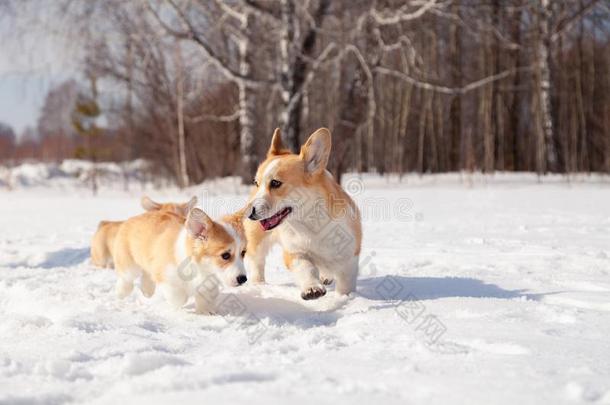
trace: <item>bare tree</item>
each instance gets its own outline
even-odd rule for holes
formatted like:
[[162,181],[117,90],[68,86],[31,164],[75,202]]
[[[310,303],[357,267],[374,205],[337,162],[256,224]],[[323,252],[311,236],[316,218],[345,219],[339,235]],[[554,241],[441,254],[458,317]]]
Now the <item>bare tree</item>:
[[[350,2],[280,0],[273,2],[257,0],[145,0],[141,2],[59,0],[63,22],[70,21],[73,42],[85,48],[83,70],[94,70],[104,85],[115,86],[112,94],[103,94],[100,101],[121,140],[124,158],[145,157],[184,185],[210,177],[237,173],[248,183],[265,152],[271,130],[281,125],[286,144],[296,152],[304,135],[320,126],[328,126],[334,134],[333,155],[328,166],[339,178],[344,171],[433,172],[452,170],[531,170],[539,173],[610,170],[608,122],[610,100],[608,78],[608,6],[598,0],[559,1],[495,0],[482,4],[475,0],[422,0],[407,2],[396,0],[361,0]],[[61,143],[47,139],[46,151]],[[23,3],[11,2],[17,12]]]

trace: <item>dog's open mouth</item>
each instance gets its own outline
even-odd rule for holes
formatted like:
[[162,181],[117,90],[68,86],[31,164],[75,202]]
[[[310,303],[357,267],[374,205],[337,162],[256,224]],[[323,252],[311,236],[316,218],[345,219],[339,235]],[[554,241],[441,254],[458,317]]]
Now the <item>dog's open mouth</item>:
[[287,207],[270,217],[265,219],[259,220],[261,225],[266,232],[276,227],[281,224],[281,223],[292,211],[292,207]]

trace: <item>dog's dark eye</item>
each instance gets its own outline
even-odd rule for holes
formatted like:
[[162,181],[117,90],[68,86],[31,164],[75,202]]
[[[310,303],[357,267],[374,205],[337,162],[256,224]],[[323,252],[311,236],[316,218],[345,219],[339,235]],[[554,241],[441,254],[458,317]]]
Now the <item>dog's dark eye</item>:
[[270,181],[269,186],[271,189],[275,189],[279,188],[282,184],[282,182],[274,179]]
[[223,260],[227,261],[231,258],[231,254],[228,252],[223,252],[221,256]]
[[256,179],[253,179],[253,182],[256,187],[260,186],[259,185]]
[[246,251],[245,249],[241,251],[241,256],[242,258],[245,257]]

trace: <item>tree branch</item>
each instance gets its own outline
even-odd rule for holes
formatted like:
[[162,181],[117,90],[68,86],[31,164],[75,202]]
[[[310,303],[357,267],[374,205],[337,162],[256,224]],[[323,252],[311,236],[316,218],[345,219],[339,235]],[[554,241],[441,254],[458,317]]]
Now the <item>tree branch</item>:
[[443,94],[452,95],[462,95],[493,82],[503,79],[519,72],[524,72],[534,70],[537,66],[528,66],[505,70],[497,74],[475,81],[461,87],[449,87],[436,85],[418,80],[402,72],[383,67],[376,67],[372,70],[379,73],[400,79],[418,88]]
[[206,57],[210,59],[211,64],[215,66],[226,78],[234,82],[243,82],[247,85],[255,87],[261,85],[261,81],[254,80],[251,78],[243,75],[232,68],[224,61],[220,57],[209,45],[207,41],[198,33],[190,21],[174,0],[166,0],[171,6],[182,23],[186,27],[186,31],[178,31],[173,28],[163,21],[161,17],[152,7],[147,1],[146,3],[147,7],[156,20],[169,35],[179,39],[187,39],[193,41],[200,46]]
[[193,117],[186,117],[187,120],[192,123],[197,123],[203,121],[227,122],[231,122],[239,119],[240,113],[239,109],[238,110],[229,115],[219,115],[221,116],[210,114],[203,114]]
[[551,42],[555,42],[563,33],[569,30],[574,23],[585,16],[588,12],[592,10],[599,0],[591,0],[588,4],[584,6],[574,14],[560,21],[555,28],[553,33],[550,38]]
[[[392,10],[390,13],[378,11],[374,6],[371,10],[370,14],[378,25],[389,25],[407,21],[418,19],[433,8],[438,6],[437,0],[428,0],[422,3],[418,2],[422,5],[418,9],[410,13],[406,11],[410,4],[406,4],[398,10]],[[412,5],[417,2],[411,2]]]

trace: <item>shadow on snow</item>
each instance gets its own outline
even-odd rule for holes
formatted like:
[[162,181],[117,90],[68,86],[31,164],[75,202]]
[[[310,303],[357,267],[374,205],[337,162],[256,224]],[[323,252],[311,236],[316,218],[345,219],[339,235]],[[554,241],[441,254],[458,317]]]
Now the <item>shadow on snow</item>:
[[8,267],[13,268],[23,267],[32,268],[41,268],[46,269],[75,266],[84,262],[90,257],[90,252],[89,248],[65,248],[57,251],[47,253],[39,260],[33,260],[31,259],[8,264]]
[[474,278],[450,277],[418,277],[390,276],[376,277],[359,280],[357,292],[361,296],[368,299],[377,301],[412,300],[430,300],[444,298],[466,297],[473,298],[492,298],[509,299],[521,297],[536,299],[536,295],[525,294],[525,290],[506,290],[494,284],[490,284]]

